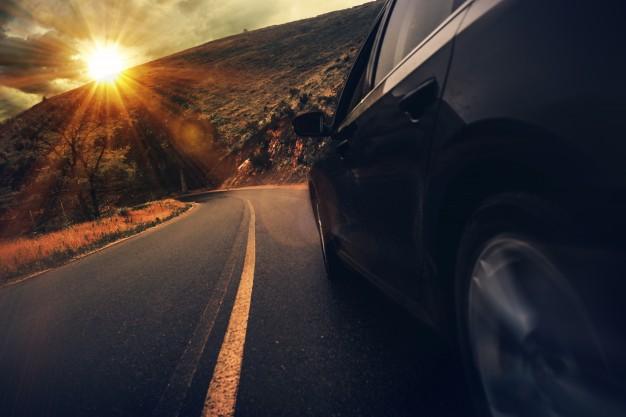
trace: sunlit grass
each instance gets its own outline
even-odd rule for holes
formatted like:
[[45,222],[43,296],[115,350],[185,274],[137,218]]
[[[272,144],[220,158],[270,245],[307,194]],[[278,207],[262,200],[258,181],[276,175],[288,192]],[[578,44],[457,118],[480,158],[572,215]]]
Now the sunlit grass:
[[77,224],[58,231],[35,237],[21,238],[0,241],[0,282],[13,277],[56,266],[76,256],[98,248],[121,238],[129,236],[177,216],[188,209],[191,205],[170,199],[152,202],[132,208],[120,209],[117,214],[95,221]]

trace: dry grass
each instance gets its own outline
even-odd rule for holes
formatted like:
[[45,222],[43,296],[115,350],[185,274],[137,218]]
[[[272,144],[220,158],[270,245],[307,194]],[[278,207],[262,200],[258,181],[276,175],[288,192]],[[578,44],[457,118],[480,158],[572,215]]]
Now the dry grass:
[[59,265],[76,256],[98,248],[119,239],[132,235],[177,216],[188,209],[191,205],[170,199],[148,203],[132,208],[120,209],[117,214],[95,221],[77,224],[61,230],[40,236],[7,240],[0,241],[0,282],[21,275]]

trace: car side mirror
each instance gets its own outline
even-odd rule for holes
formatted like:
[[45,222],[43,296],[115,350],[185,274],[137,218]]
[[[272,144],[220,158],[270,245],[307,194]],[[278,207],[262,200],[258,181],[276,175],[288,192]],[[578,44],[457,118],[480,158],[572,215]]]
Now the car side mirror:
[[311,113],[306,113],[296,116],[292,122],[295,133],[299,136],[304,137],[322,137],[330,135],[330,128],[324,124],[324,113],[320,112],[309,112]]

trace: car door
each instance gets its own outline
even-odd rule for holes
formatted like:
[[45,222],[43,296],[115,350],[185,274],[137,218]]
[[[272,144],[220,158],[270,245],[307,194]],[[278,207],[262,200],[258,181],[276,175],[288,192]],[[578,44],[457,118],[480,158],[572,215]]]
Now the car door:
[[402,298],[416,299],[419,291],[419,277],[422,271],[421,224],[432,135],[437,117],[438,105],[452,54],[454,36],[462,18],[462,10],[454,11],[454,0],[396,0],[392,6],[371,59],[371,83],[375,86],[351,112],[339,128],[339,132],[347,137],[343,153],[351,175],[351,193],[354,197],[355,211],[358,227],[354,228],[352,240],[357,243],[353,261],[380,286]]
[[354,161],[351,143],[351,137],[353,133],[350,128],[338,131],[338,127],[371,89],[372,73],[371,61],[375,43],[380,35],[380,28],[389,9],[388,2],[378,16],[374,25],[356,60],[348,77],[340,98],[334,119],[332,130],[333,134],[329,149],[318,159],[311,172],[311,179],[315,189],[315,193],[321,197],[320,203],[333,244],[341,257],[345,260],[359,259],[359,248],[360,244],[357,233],[360,228],[357,215],[358,207],[354,192],[354,178],[352,167]]

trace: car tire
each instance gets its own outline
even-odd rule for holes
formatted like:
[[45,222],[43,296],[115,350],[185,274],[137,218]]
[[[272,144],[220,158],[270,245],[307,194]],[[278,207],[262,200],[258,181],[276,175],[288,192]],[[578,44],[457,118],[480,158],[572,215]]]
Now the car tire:
[[[594,371],[603,368],[602,353],[583,305],[570,284],[572,259],[562,244],[569,241],[567,229],[556,225],[548,210],[524,210],[508,205],[500,206],[487,204],[473,215],[460,241],[456,266],[456,303],[458,336],[470,394],[478,416],[531,416],[535,417],[596,415],[607,403],[601,388],[606,380],[599,381]],[[616,415],[608,407],[602,415]]]

